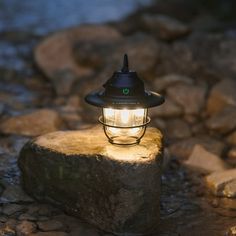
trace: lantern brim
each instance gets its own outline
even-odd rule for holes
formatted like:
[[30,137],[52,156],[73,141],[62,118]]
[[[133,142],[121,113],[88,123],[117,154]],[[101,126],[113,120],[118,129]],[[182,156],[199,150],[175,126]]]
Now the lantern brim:
[[98,92],[93,92],[89,94],[85,97],[85,101],[90,104],[99,107],[105,108],[114,107],[114,105],[117,109],[128,108],[132,109],[135,108],[141,108],[139,107],[145,108],[149,108],[157,106],[162,104],[165,100],[163,96],[155,92],[150,91],[146,91],[144,95],[138,97],[136,96],[113,96],[115,97],[108,96],[110,97],[106,96],[103,95],[103,91],[96,91]]

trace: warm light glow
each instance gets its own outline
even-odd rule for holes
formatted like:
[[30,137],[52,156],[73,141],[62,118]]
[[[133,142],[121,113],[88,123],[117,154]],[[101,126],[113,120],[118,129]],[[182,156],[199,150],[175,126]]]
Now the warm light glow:
[[[122,109],[104,108],[103,111],[103,118],[104,122],[107,126],[105,127],[105,131],[108,137],[127,140],[127,138],[130,138],[137,139],[142,135],[145,130],[145,127],[135,127],[138,126],[143,125],[146,121],[147,113],[147,109],[141,109],[143,108],[135,109]],[[109,126],[113,126],[114,127],[109,127]]]

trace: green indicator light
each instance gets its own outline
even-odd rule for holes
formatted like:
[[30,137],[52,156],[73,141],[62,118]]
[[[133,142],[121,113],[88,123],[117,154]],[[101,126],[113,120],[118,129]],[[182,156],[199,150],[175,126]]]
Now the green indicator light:
[[122,91],[124,95],[128,95],[130,91],[128,88],[124,88]]

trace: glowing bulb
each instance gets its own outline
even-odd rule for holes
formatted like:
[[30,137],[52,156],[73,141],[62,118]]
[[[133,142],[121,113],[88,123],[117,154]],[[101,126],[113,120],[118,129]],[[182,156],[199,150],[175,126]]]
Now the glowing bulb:
[[127,124],[129,122],[130,118],[130,111],[126,109],[124,109],[120,111],[120,115],[121,123],[123,124]]

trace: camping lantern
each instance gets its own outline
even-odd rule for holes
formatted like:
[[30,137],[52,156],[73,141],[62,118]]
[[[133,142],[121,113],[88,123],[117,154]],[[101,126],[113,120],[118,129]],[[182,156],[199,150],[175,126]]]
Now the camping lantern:
[[92,105],[102,108],[102,114],[99,118],[99,122],[103,125],[105,133],[110,143],[121,145],[129,145],[138,144],[145,133],[146,127],[150,120],[148,113],[148,108],[160,105],[164,102],[164,97],[157,93],[145,90],[143,81],[140,79],[135,71],[130,71],[128,65],[128,58],[126,54],[124,54],[123,68],[119,71],[114,72],[113,76],[103,85],[103,89],[89,93],[85,98],[86,102]]

